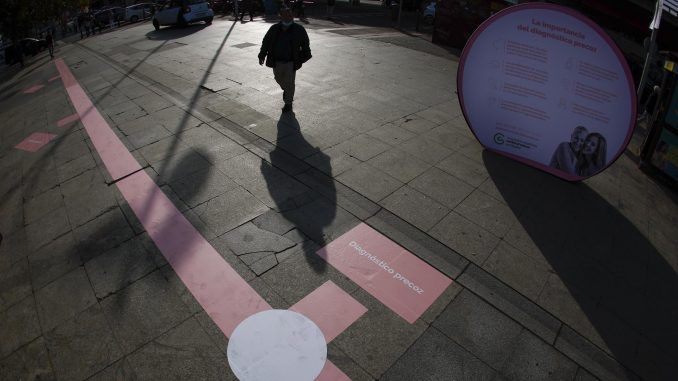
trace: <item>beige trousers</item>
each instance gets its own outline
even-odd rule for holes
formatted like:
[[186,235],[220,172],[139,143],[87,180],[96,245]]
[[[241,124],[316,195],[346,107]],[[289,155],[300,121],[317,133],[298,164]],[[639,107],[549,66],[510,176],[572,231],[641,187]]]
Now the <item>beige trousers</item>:
[[293,62],[287,62],[283,63],[276,63],[273,69],[274,75],[276,81],[280,86],[283,91],[283,99],[285,104],[292,104],[293,102],[295,90],[295,75],[296,73],[293,66]]

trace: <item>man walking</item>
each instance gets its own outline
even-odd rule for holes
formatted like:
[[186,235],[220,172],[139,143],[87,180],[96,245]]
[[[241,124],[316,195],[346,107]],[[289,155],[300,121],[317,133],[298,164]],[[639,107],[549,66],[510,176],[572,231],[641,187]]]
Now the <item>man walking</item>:
[[297,70],[312,57],[307,33],[303,26],[294,23],[291,9],[284,4],[280,11],[281,22],[271,26],[263,40],[261,49],[258,56],[260,65],[266,62],[266,66],[273,68],[275,79],[283,91],[283,98],[285,105],[281,111],[286,112],[291,112],[295,89],[295,75]]
[[55,58],[54,57],[54,43],[52,33],[49,31],[48,31],[45,39],[49,52],[51,59]]

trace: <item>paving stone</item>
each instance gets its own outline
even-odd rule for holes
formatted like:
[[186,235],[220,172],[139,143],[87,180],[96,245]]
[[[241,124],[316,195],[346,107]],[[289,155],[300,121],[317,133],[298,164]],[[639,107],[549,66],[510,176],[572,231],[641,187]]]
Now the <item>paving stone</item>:
[[293,304],[302,299],[328,280],[332,281],[346,291],[350,293],[357,289],[356,285],[337,270],[332,267],[328,266],[326,262],[314,252],[321,247],[314,246],[315,250],[310,249],[302,255],[294,256],[262,275],[261,279],[281,296],[288,303]]
[[384,198],[402,186],[401,182],[382,172],[372,167],[365,163],[363,163],[341,174],[337,179],[349,187],[373,201],[378,201]]
[[57,168],[59,179],[60,182],[65,182],[83,173],[88,170],[92,169],[96,167],[96,163],[92,157],[92,155],[84,154],[84,155],[60,165]]
[[477,264],[482,264],[499,242],[499,238],[495,236],[456,213],[452,211],[430,230],[430,234],[441,242],[462,255],[467,259]]
[[286,238],[259,228],[252,223],[247,223],[229,232],[224,235],[224,241],[233,252],[237,255],[241,255],[250,253],[265,252],[269,252],[274,253],[283,251],[295,245],[295,243]]
[[170,186],[175,193],[190,207],[194,207],[226,192],[236,188],[237,184],[224,175],[214,167],[209,167],[205,169],[200,170],[180,179],[170,182]]
[[343,351],[334,343],[332,342],[328,344],[327,350],[327,359],[335,365],[353,381],[374,381],[374,378],[361,367],[348,355]]
[[108,115],[115,124],[119,124],[142,117],[149,114],[140,107],[132,103],[133,106],[125,107],[123,110],[121,105],[127,104],[122,102],[121,104],[116,105],[106,111]]
[[416,136],[417,135],[402,128],[392,123],[388,123],[371,130],[367,134],[380,140],[388,144],[395,146]]
[[429,197],[407,186],[404,186],[381,201],[381,204],[389,210],[420,229],[426,231],[430,229],[448,214],[450,210]]
[[269,210],[269,211],[261,215],[253,220],[252,223],[257,227],[266,231],[274,233],[278,235],[284,235],[294,229],[294,224],[285,218],[282,214],[278,212],[273,210]]
[[[166,108],[172,106],[173,104],[161,97],[150,93],[146,96],[142,96],[134,98],[134,102],[148,113],[153,113]],[[127,88],[125,92],[127,95]]]
[[82,264],[78,246],[71,232],[54,241],[28,257],[32,282],[34,289],[38,290],[63,275],[73,270]]
[[87,171],[76,177],[62,184],[61,188],[69,219],[74,227],[80,226],[103,214],[106,211],[117,205],[113,188],[106,185],[104,179],[96,169],[92,169]]
[[510,208],[484,193],[479,191],[476,191],[472,193],[461,203],[453,210],[459,214],[481,226],[496,236],[503,237],[508,231],[511,226],[518,222],[515,212]]
[[36,301],[40,317],[41,324],[44,331],[48,331],[97,303],[97,301],[84,268],[79,267],[68,273],[49,284],[35,293]]
[[322,246],[337,238],[358,224],[359,220],[349,213],[326,200],[321,198],[317,198],[310,201],[297,208],[286,210],[282,212],[284,216],[295,224],[295,227],[318,244]]
[[113,336],[102,311],[98,304],[94,305],[55,329],[45,334],[45,339],[56,374],[59,379],[84,379],[98,372],[119,359],[122,355],[120,348]]
[[176,181],[195,173],[205,170],[211,170],[212,164],[199,153],[192,150],[185,150],[172,155],[163,160],[157,161],[151,164],[155,171],[160,175],[162,179],[168,182]]
[[487,365],[433,328],[428,328],[424,333],[392,367],[387,372],[382,379],[387,380],[440,380],[494,380],[495,372]]
[[118,124],[117,128],[126,136],[135,135],[133,134],[143,133],[144,130],[149,128],[154,129],[158,127],[164,128],[161,123],[157,120],[151,115],[147,115],[142,117]]
[[271,269],[277,265],[278,263],[276,255],[272,254],[257,261],[250,265],[250,267],[255,274],[259,276],[263,274]]
[[439,169],[434,167],[429,169],[408,184],[409,186],[430,197],[448,208],[453,209],[472,193],[474,189],[473,187]]
[[0,358],[4,358],[19,348],[32,341],[41,335],[41,329],[35,302],[33,295],[30,296],[8,308],[8,309],[0,313]]
[[389,149],[390,146],[377,139],[365,134],[360,134],[338,145],[337,148],[351,156],[352,156],[362,161],[366,161],[383,152]]
[[176,273],[170,264],[160,267],[160,272],[168,284],[170,289],[177,295],[192,314],[197,313],[203,309],[200,304]]
[[502,367],[502,373],[511,379],[530,380],[572,380],[575,376],[578,367],[575,363],[531,333],[527,331],[523,331],[511,353],[511,355]]
[[362,220],[366,219],[372,216],[381,209],[379,205],[371,201],[359,193],[317,170],[310,170],[297,176],[297,179],[307,186],[323,195],[331,203],[335,203],[342,208]]
[[392,148],[369,160],[368,163],[372,166],[381,170],[402,182],[406,183],[425,172],[430,166],[430,165],[403,151],[396,148]]
[[138,150],[145,160],[146,160],[150,163],[155,163],[164,160],[171,155],[176,155],[190,148],[190,147],[173,136],[171,136],[143,147]]
[[530,299],[536,301],[553,271],[543,263],[538,262],[502,241],[494,250],[481,267]]
[[56,379],[53,372],[48,353],[46,348],[44,339],[40,337],[15,352],[6,358],[0,361],[0,381],[27,380],[43,380],[47,381]]
[[284,299],[279,293],[278,291],[270,286],[264,281],[262,277],[256,277],[248,282],[253,289],[273,308],[276,309],[288,309],[292,304]]
[[458,114],[447,110],[442,110],[436,107],[432,107],[425,110],[418,112],[416,115],[426,119],[434,123],[439,124],[443,123],[451,119]]
[[541,308],[524,297],[475,265],[471,264],[457,280],[462,285],[482,298],[493,306],[501,311],[549,343],[553,343],[562,325],[563,324]]
[[407,249],[433,266],[451,278],[456,278],[463,270],[468,265],[468,261],[460,255],[419,230],[395,215],[385,210],[381,210],[373,217],[366,221],[370,225],[381,232],[395,242]]
[[[261,158],[269,163],[274,167],[289,175],[293,176],[307,171],[310,167],[307,163],[280,149],[270,143],[260,139],[250,144],[243,146]],[[312,157],[322,158],[317,162],[319,163],[324,162],[323,155],[321,152]]]
[[438,124],[429,120],[414,114],[395,121],[394,120],[393,124],[408,131],[417,135],[420,135],[430,130]]
[[126,380],[135,381],[139,379],[126,358],[124,358],[110,365],[106,368],[88,379],[88,381],[111,381]]
[[219,236],[228,231],[264,213],[268,209],[264,204],[242,188],[236,188],[197,206],[194,210],[201,220]]
[[140,379],[183,379],[218,380],[237,380],[230,370],[225,356],[214,344],[194,318],[190,318],[175,328],[155,339],[128,357],[129,362]]
[[[101,306],[124,353],[129,354],[186,319],[190,316],[189,309],[185,306],[177,295],[173,293],[171,286],[163,277],[159,271],[155,271],[119,292],[108,297],[101,302]],[[141,378],[143,374],[138,374]]]
[[452,128],[446,123],[435,128],[429,131],[425,134],[426,137],[433,140],[447,148],[453,151],[457,151],[462,148],[472,140],[474,136],[470,136],[463,134]]
[[583,368],[579,366],[579,368],[576,375],[574,379],[574,381],[598,381],[598,379]]
[[26,235],[28,242],[30,252],[34,252],[41,247],[51,242],[55,239],[71,230],[71,227],[64,207],[59,207],[31,224],[26,226]]
[[202,121],[187,113],[183,110],[175,106],[171,106],[155,112],[151,114],[156,120],[172,133],[177,133],[191,129],[200,125]]
[[9,233],[5,230],[2,231],[3,237],[2,242],[0,245],[0,270],[1,270],[22,259],[29,253],[28,242],[26,236],[26,229],[19,229]]
[[39,195],[26,201],[24,205],[24,221],[27,225],[39,219],[50,212],[64,205],[59,187],[56,187],[52,189],[42,193]]
[[117,207],[103,214],[97,218],[81,226],[74,230],[75,236],[80,245],[80,251],[83,262],[87,262],[90,259],[112,248],[133,237],[134,233],[119,207]]
[[135,133],[128,135],[127,137],[129,141],[135,149],[140,148],[163,139],[171,135],[171,133],[161,125],[151,125],[144,128]]
[[0,311],[5,310],[12,305],[20,301],[32,293],[28,260],[25,258],[10,266],[8,269],[0,272]]
[[305,161],[317,169],[331,176],[336,176],[359,164],[360,160],[344,152],[336,146],[324,150],[306,158]]
[[434,322],[434,326],[468,351],[497,370],[509,356],[516,341],[522,330],[521,326],[468,290],[463,290],[447,307]]
[[152,256],[146,249],[141,238],[134,238],[100,255],[85,263],[86,270],[97,298],[102,299],[108,295],[117,291],[125,287],[156,269],[157,265]]
[[362,317],[337,337],[334,341],[343,351],[374,377],[378,378],[395,363],[398,359],[416,340],[426,329],[426,325],[423,321],[419,320],[413,324],[408,323],[399,316],[364,291],[360,289],[351,295],[369,310]]
[[433,141],[422,136],[421,136],[408,140],[397,147],[405,151],[427,163],[434,165],[452,154],[452,151],[440,145]]

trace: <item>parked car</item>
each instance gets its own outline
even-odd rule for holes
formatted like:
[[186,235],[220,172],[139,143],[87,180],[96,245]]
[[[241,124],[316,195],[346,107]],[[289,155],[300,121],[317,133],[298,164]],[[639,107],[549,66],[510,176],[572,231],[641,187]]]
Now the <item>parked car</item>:
[[164,7],[156,12],[153,17],[152,22],[155,29],[158,31],[161,25],[177,25],[184,26],[192,23],[204,21],[209,26],[213,21],[214,13],[209,2],[204,0],[170,0]]
[[47,43],[45,39],[25,38],[20,40],[20,41],[24,55],[29,55],[33,56],[46,49],[47,47]]
[[155,12],[156,6],[152,3],[142,3],[130,6],[125,9],[125,20],[129,22],[134,23],[140,20],[144,20],[152,16]]
[[124,20],[125,16],[125,8],[119,7],[113,7],[104,9],[97,12],[93,13],[95,20],[102,25],[108,25],[111,21],[119,24],[120,22]]

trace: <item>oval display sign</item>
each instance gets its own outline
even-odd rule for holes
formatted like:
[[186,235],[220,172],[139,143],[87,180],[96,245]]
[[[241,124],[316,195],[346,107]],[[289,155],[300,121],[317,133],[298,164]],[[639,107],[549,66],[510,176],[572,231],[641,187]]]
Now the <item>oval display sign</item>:
[[542,3],[530,3],[510,7],[489,18],[474,32],[462,52],[457,80],[458,94],[464,117],[479,142],[486,148],[567,180],[574,181],[585,179],[605,169],[620,156],[629,141],[636,120],[636,98],[632,76],[625,59],[611,38],[596,24],[577,12],[565,7]]

